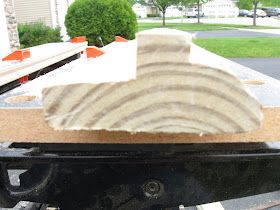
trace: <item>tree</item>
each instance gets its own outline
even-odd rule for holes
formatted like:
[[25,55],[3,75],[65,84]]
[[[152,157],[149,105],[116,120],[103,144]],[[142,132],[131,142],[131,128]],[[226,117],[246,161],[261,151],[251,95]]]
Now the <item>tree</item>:
[[280,7],[280,1],[278,0],[267,0],[262,2],[263,4],[263,6],[270,7]]
[[197,18],[199,24],[200,22],[200,13],[201,5],[210,1],[212,0],[181,0],[181,4],[186,6],[195,5],[197,6],[198,11]]
[[239,0],[239,2],[237,4],[239,8],[244,9],[252,9],[253,7],[253,26],[256,26],[256,21],[257,13],[256,15],[257,8],[260,2],[261,3],[264,5],[269,4],[269,2],[272,3],[276,3],[276,6],[278,2],[279,4],[279,0]]
[[251,0],[253,5],[253,26],[256,26],[256,20],[257,14],[256,16],[257,7],[260,2],[260,0]]
[[166,10],[169,6],[178,4],[179,2],[179,0],[152,0],[152,1],[154,5],[155,6],[159,8],[159,9],[162,13],[163,26],[165,26],[165,18]]
[[128,0],[129,3],[132,7],[136,2],[137,4],[137,0]]
[[253,5],[251,0],[241,0],[237,2],[237,5],[239,9],[251,10],[253,6]]
[[165,18],[166,10],[169,6],[174,5],[176,5],[181,1],[177,0],[152,0],[148,1],[150,2],[162,12],[162,18],[163,22],[162,25],[165,26]]

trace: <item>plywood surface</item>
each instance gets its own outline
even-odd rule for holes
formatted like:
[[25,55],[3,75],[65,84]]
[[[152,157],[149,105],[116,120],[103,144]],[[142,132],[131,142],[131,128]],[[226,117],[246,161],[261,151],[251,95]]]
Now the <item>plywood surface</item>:
[[280,137],[279,131],[280,129],[280,108],[275,109],[264,109],[264,119],[262,127],[256,131],[240,134],[227,134],[205,135],[201,136],[197,134],[172,134],[160,133],[154,134],[141,132],[133,134],[133,133],[118,131],[106,131],[102,130],[98,131],[56,131],[47,125],[47,124],[42,117],[43,114],[42,109],[5,109],[7,110],[0,109],[0,113],[1,119],[6,118],[0,121],[0,141],[28,142],[63,143],[127,143],[131,144],[146,143],[214,143],[237,142],[254,142],[279,141]]

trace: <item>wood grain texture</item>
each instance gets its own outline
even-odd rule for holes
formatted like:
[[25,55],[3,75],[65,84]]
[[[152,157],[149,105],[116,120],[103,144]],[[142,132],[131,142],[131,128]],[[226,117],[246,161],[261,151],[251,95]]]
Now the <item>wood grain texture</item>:
[[[100,130],[156,133],[181,133],[212,134],[248,132],[260,128],[262,117],[261,106],[257,99],[248,92],[240,80],[227,68],[211,62],[207,66],[207,56],[203,64],[199,63],[199,59],[191,56],[191,37],[188,33],[167,29],[154,29],[137,34],[137,75],[135,79],[119,82],[113,82],[89,83],[70,74],[65,74],[60,83],[43,89],[43,103],[45,119],[50,126],[58,130]],[[122,71],[109,64],[113,59],[121,59],[110,55],[110,51],[102,57],[105,66],[100,65],[98,70],[102,71],[106,68],[110,68],[122,75]],[[125,59],[116,61],[125,66],[125,61],[134,55],[129,50],[121,56]],[[88,74],[81,75],[86,78],[95,76]],[[72,83],[67,82],[67,78],[71,78]],[[194,63],[190,59],[198,61]]]

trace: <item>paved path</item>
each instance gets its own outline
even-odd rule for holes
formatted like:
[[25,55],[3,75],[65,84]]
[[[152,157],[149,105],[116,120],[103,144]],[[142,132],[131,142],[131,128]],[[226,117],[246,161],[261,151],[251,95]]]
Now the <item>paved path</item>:
[[190,33],[195,34],[196,37],[199,38],[213,38],[230,37],[280,37],[280,34],[266,33],[259,32],[256,30],[257,31],[252,31],[234,30],[215,30],[213,31],[198,31],[192,32],[194,31],[189,31]]
[[229,60],[231,60],[255,70],[272,77],[276,79],[280,80],[280,58],[233,58]]

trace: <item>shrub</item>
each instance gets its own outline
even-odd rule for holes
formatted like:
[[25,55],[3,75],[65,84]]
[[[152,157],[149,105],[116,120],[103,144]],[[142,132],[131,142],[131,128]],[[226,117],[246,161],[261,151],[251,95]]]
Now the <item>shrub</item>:
[[147,14],[147,17],[152,17],[150,18],[155,17],[160,17],[160,14]]
[[32,23],[18,24],[18,30],[20,43],[20,47],[22,48],[26,48],[42,44],[53,42],[61,42],[60,29],[58,28],[54,29],[48,26],[41,22],[36,22]]
[[127,39],[134,39],[137,28],[136,16],[132,10],[131,6],[127,0],[76,0],[68,9],[67,14],[65,18],[65,25],[67,29],[68,35],[72,38],[76,36],[86,36],[89,43],[91,45],[101,46],[100,40],[96,39],[99,35],[102,39],[102,40],[105,45],[113,41],[116,35],[121,36]]

